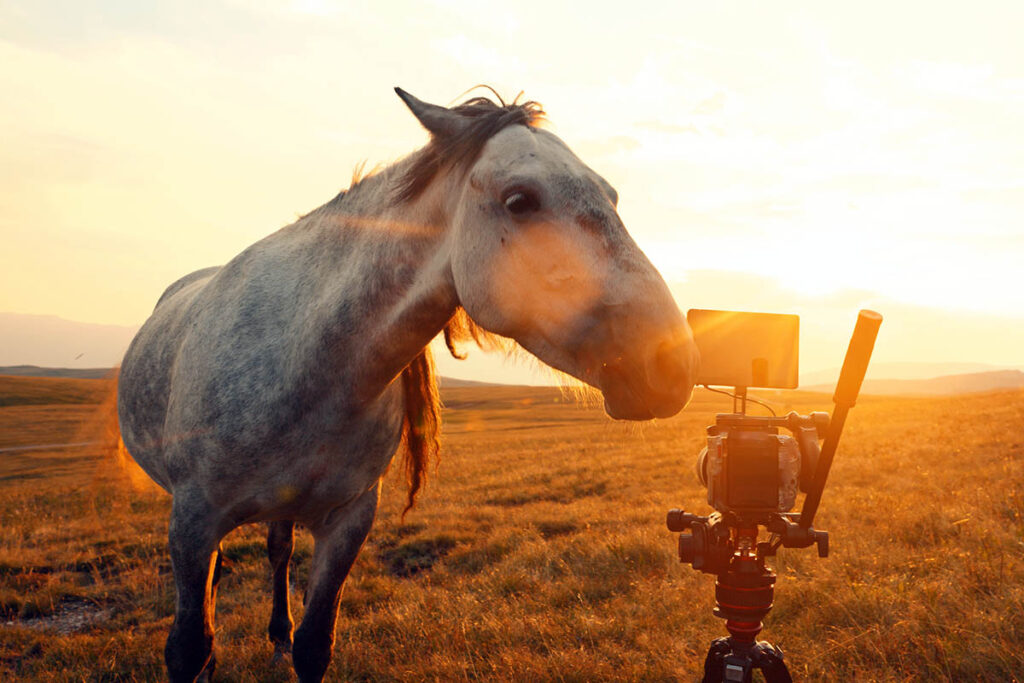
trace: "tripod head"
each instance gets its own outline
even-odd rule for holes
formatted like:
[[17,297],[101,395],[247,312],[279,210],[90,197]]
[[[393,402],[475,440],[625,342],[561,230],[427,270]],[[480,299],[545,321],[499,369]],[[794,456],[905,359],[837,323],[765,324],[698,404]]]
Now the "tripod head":
[[[746,415],[746,388],[736,388],[733,413],[717,414],[715,424],[707,428],[708,444],[697,459],[697,475],[708,491],[707,501],[716,511],[704,517],[673,508],[666,517],[669,530],[679,533],[679,561],[691,564],[695,570],[717,575],[715,615],[725,619],[730,636],[713,641],[705,663],[705,681],[750,681],[753,667],[761,669],[769,683],[791,681],[779,649],[755,639],[762,628],[762,620],[772,608],[775,574],[764,562],[782,547],[803,548],[816,545],[819,557],[828,557],[829,532],[814,529],[813,524],[848,411],[855,405],[882,319],[877,312],[862,310],[859,315],[833,398],[835,408],[832,416],[818,411],[805,416],[792,412],[784,417]],[[807,493],[801,513],[792,513],[799,490]],[[767,532],[767,540],[759,540],[761,527]],[[735,412],[735,400],[740,400],[740,412]],[[792,435],[779,434],[780,428],[788,430]]]

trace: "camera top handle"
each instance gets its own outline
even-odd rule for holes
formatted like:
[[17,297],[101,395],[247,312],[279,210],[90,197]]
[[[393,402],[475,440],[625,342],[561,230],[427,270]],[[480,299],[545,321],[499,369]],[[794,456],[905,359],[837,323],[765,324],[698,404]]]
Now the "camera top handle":
[[800,528],[809,529],[818,508],[848,411],[855,405],[868,365],[883,317],[879,313],[869,310],[860,310],[850,342],[833,398],[836,407],[830,421],[827,434],[823,443],[816,470],[813,483],[805,499],[799,519]]

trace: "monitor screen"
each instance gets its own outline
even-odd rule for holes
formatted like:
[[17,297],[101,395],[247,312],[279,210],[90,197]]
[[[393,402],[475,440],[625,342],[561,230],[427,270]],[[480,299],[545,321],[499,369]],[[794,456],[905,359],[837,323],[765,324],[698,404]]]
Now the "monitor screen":
[[686,315],[701,356],[701,369],[696,383],[723,386],[770,388],[797,388],[798,382],[799,316],[795,315],[692,309]]

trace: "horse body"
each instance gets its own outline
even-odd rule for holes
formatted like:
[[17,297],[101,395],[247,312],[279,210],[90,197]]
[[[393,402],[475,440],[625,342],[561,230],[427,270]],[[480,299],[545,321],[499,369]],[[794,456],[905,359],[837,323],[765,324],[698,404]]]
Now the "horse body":
[[301,680],[321,680],[329,662],[341,585],[372,525],[381,477],[409,424],[409,383],[430,370],[427,344],[462,310],[483,329],[511,338],[545,362],[599,388],[612,417],[639,419],[675,414],[688,400],[697,357],[688,330],[663,281],[625,232],[614,210],[615,191],[552,134],[534,129],[516,105],[447,110],[399,93],[433,136],[429,147],[354,185],[349,191],[249,248],[223,267],[200,270],[171,285],[133,342],[122,363],[118,408],[124,445],[144,470],[173,496],[169,543],[178,595],[175,619],[165,653],[171,680],[191,680],[212,669],[213,614],[221,538],[241,523],[272,521],[268,541],[276,579],[270,637],[282,651],[292,645],[286,574],[294,522],[309,526],[316,542],[303,622],[294,637],[293,662]]
[[124,444],[142,467],[170,493],[192,486],[218,505],[217,512],[231,529],[244,522],[292,519],[311,526],[323,512],[373,486],[398,446],[402,418],[402,395],[395,377],[454,313],[455,299],[439,300],[430,329],[393,325],[416,281],[412,256],[426,241],[418,237],[401,246],[375,228],[348,224],[330,208],[323,208],[252,246],[219,270],[207,269],[172,285],[129,349],[122,365],[121,419]]

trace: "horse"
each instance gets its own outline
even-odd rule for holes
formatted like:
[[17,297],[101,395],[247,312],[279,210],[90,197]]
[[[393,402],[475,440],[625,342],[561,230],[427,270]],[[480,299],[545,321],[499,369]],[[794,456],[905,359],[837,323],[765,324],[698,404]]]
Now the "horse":
[[[453,355],[462,341],[509,343],[602,392],[606,414],[615,419],[644,420],[674,416],[690,399],[699,358],[692,335],[662,277],[629,236],[617,212],[617,192],[542,124],[546,115],[538,103],[474,97],[450,108],[425,102],[396,87],[396,93],[429,133],[429,143],[399,161],[359,180],[325,204],[245,249],[225,265],[197,271],[171,283],[130,345],[121,364],[117,405],[122,444],[143,470],[173,497],[168,537],[176,595],[175,617],[164,650],[170,681],[207,679],[214,671],[214,608],[221,563],[220,539],[240,525],[265,521],[273,581],[273,603],[268,635],[278,654],[290,652],[299,681],[322,681],[330,661],[342,585],[374,521],[382,476],[399,449],[404,450],[408,511],[439,448],[440,407],[429,343],[441,333]],[[288,568],[295,523],[309,528],[315,541],[303,619],[295,632],[289,605]]]

